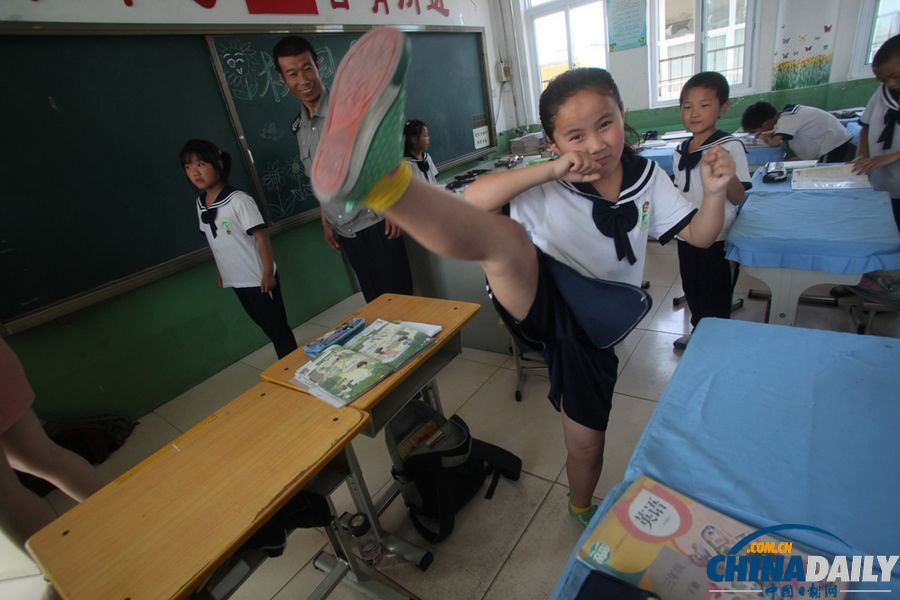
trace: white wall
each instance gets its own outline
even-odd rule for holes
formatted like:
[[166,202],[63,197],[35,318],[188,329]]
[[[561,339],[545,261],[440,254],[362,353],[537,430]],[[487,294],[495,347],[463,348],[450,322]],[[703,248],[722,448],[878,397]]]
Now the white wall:
[[[497,116],[500,85],[495,75],[499,48],[505,48],[506,40],[499,25],[500,38],[495,36],[492,14],[499,20],[499,6],[496,0],[412,0],[412,7],[407,0],[401,9],[399,0],[316,0],[312,3],[319,11],[319,15],[283,14],[250,14],[247,0],[3,0],[0,4],[0,22],[7,27],[14,26],[16,21],[39,23],[92,24],[132,26],[137,25],[155,26],[192,25],[202,32],[204,26],[219,28],[226,26],[271,26],[273,30],[287,30],[295,26],[375,25],[462,27],[484,27],[493,109],[493,114]],[[505,85],[503,107],[499,112],[497,128],[501,131],[516,126],[511,86]],[[443,6],[449,14],[428,8],[433,2],[435,6]],[[346,5],[348,9],[335,7]]]

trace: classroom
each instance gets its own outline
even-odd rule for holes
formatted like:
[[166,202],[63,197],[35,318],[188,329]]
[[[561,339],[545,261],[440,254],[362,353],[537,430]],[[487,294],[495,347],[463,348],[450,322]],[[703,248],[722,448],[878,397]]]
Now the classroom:
[[[874,55],[900,28],[900,0],[7,0],[0,4],[0,64],[7,75],[0,109],[9,116],[0,140],[0,353],[19,359],[34,394],[32,409],[49,426],[113,416],[132,426],[124,444],[93,468],[103,486],[97,506],[116,506],[115,488],[185,459],[188,440],[260,459],[299,491],[290,469],[312,467],[287,461],[289,426],[316,432],[309,417],[335,423],[343,442],[326,444],[316,465],[346,468],[348,477],[329,490],[329,510],[338,515],[368,510],[382,539],[385,556],[370,587],[356,581],[355,566],[328,556],[335,530],[298,527],[282,550],[211,594],[211,572],[231,560],[234,539],[214,550],[216,564],[151,597],[504,599],[589,597],[579,590],[594,570],[577,556],[599,519],[576,520],[567,472],[567,443],[555,405],[547,401],[552,383],[539,352],[528,351],[504,324],[516,320],[485,293],[486,273],[477,262],[436,255],[405,230],[393,240],[390,210],[382,236],[401,249],[410,291],[373,294],[368,272],[384,270],[327,209],[321,209],[310,179],[309,106],[272,53],[284,36],[303,36],[315,50],[317,75],[329,91],[343,59],[368,31],[389,26],[404,32],[409,50],[403,119],[423,121],[429,141],[411,163],[462,199],[493,175],[547,167],[564,152],[542,131],[539,99],[554,77],[583,66],[605,68],[616,83],[632,158],[679,188],[690,138],[682,105],[685,83],[698,72],[721,72],[731,89],[714,124],[722,141],[746,149],[746,190],[718,262],[732,265],[730,318],[704,318],[693,335],[696,292],[685,289],[682,244],[642,223],[645,250],[636,246],[638,285],[648,307],[615,345],[608,432],[590,507],[601,517],[644,474],[753,528],[803,523],[823,531],[789,531],[788,537],[829,554],[900,555],[900,519],[873,517],[899,489],[890,458],[900,449],[887,427],[900,414],[900,235],[895,224],[897,200],[848,168],[804,188],[771,179],[783,165],[810,166],[790,135],[744,126],[749,108],[763,102],[788,115],[813,108],[835,122],[851,162],[875,135],[863,110],[880,90],[889,90],[873,73]],[[428,543],[417,532],[400,497],[381,507],[394,481],[385,439],[395,414],[411,397],[433,402],[446,416],[459,415],[473,436],[521,458],[521,476],[482,490],[458,512],[455,532],[440,543]],[[443,323],[440,344],[399,371],[382,407],[298,409],[275,371],[295,372],[301,349],[351,316]],[[284,323],[262,325],[221,266],[216,244],[230,241],[231,228],[203,227],[215,195],[198,198],[198,139],[212,141],[217,156],[230,156],[215,206],[235,188],[257,219],[245,228],[267,280],[259,293],[283,300]],[[90,598],[90,582],[113,578],[114,561],[55,596],[48,557],[43,573],[34,558],[0,534],[0,598]],[[284,403],[269,441],[263,421],[229,429],[229,410],[250,410],[253,394]],[[56,488],[43,497],[68,530],[75,509],[86,508]],[[872,597],[900,597],[900,566],[889,572]],[[197,487],[211,516],[232,491],[210,482],[223,501]],[[162,534],[132,541],[166,547]],[[362,209],[381,228],[381,213]]]

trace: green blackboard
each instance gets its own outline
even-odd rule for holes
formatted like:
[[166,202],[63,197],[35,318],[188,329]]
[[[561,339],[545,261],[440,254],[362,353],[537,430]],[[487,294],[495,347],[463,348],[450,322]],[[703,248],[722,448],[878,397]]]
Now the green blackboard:
[[[200,35],[45,35],[0,36],[0,67],[5,76],[0,106],[4,121],[0,143],[0,233],[0,321],[8,330],[24,328],[133,288],[190,263],[207,244],[197,225],[194,204],[196,193],[184,177],[177,155],[185,140],[195,137],[210,139],[234,157],[231,184],[254,194],[264,212],[277,222],[317,207],[300,161],[296,141],[289,128],[300,107],[277,77],[270,50],[281,35],[257,34],[204,37]],[[439,165],[477,156],[472,129],[486,125],[495,140],[484,63],[483,33],[479,30],[410,32],[412,51],[407,90],[407,114],[430,124],[433,156]],[[320,55],[323,80],[330,85],[339,61],[362,32],[309,34]],[[240,146],[235,126],[246,135],[246,147]]]
[[201,36],[100,36],[26,37],[0,37],[0,69],[4,73],[0,109],[4,122],[0,142],[0,264],[3,291],[0,295],[0,321],[9,321],[205,247],[206,241],[198,229],[193,199],[196,194],[183,175],[178,156],[181,145],[191,136],[212,139],[236,158],[231,182],[239,188],[252,190],[218,84],[207,45]]
[[[317,204],[299,158],[297,141],[289,126],[298,114],[300,106],[280,80],[271,56],[271,49],[282,35],[220,35],[213,38],[216,53],[239,119],[272,219],[278,220],[315,208]],[[482,33],[478,31],[441,32],[409,32],[412,53],[407,80],[407,118],[417,118],[429,123],[431,143],[430,153],[439,166],[467,157],[475,158],[476,152],[473,128],[488,126],[493,140],[493,124],[485,78]],[[350,47],[364,32],[302,34],[315,46],[320,62],[320,74],[326,86],[330,86],[339,63]]]

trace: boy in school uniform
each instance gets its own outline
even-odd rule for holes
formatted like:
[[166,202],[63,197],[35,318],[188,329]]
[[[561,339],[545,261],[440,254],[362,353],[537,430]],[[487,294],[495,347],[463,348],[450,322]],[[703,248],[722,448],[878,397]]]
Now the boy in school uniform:
[[[683,87],[680,96],[681,117],[685,128],[694,135],[676,149],[678,159],[674,167],[674,179],[676,187],[693,206],[699,209],[703,199],[703,188],[700,175],[700,163],[704,153],[714,147],[719,146],[730,154],[735,163],[736,171],[727,188],[723,228],[713,245],[707,248],[698,248],[678,238],[677,244],[682,285],[691,314],[692,329],[705,317],[730,318],[733,290],[738,268],[725,258],[725,240],[736,215],[737,209],[751,185],[746,150],[741,141],[732,135],[717,128],[717,120],[726,113],[729,107],[729,85],[724,76],[715,72],[701,72],[690,78]],[[690,333],[674,341],[675,349],[684,349],[690,338]]]
[[860,119],[861,128],[857,158],[854,164],[854,173],[867,174],[874,189],[889,192],[891,196],[894,218],[900,230],[900,131],[898,131],[898,118],[900,111],[900,35],[885,41],[873,57],[872,68],[874,74],[881,84],[870,99]]
[[[339,202],[322,206],[320,214],[326,242],[335,251],[344,251],[355,273],[366,301],[370,302],[385,293],[413,294],[412,278],[406,249],[400,228],[387,218],[361,205],[348,211]],[[299,36],[285,36],[273,47],[273,58],[280,77],[295,98],[301,102],[300,112],[290,127],[297,138],[300,158],[306,173],[311,173],[312,165],[328,112],[329,92],[319,77],[317,53],[309,41]]]
[[741,125],[746,132],[757,134],[761,140],[772,146],[779,146],[785,140],[795,156],[802,160],[817,160],[823,162],[843,162],[851,160],[854,152],[850,133],[835,116],[823,110],[813,107],[796,104],[786,105],[782,111],[778,111],[772,104],[762,101],[753,104],[746,109],[742,116]]

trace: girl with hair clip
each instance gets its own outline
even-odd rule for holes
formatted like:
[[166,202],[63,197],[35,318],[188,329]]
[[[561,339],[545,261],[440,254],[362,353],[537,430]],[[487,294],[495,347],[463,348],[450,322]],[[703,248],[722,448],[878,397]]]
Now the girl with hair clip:
[[426,150],[430,144],[429,130],[427,124],[417,118],[406,121],[404,128],[404,157],[410,164],[414,174],[431,183],[437,184],[438,171],[431,157]]
[[[401,108],[408,46],[401,32],[386,28],[368,33],[348,52],[336,76],[332,94],[333,106],[310,176],[319,201],[361,202],[393,219],[426,248],[442,256],[479,262],[487,277],[490,296],[510,329],[543,350],[550,373],[549,401],[560,413],[567,452],[566,467],[570,487],[569,514],[586,526],[597,509],[591,500],[602,469],[606,431],[618,363],[613,348],[647,313],[649,298],[640,288],[649,234],[665,243],[676,236],[699,247],[709,247],[722,229],[726,186],[735,173],[734,161],[720,148],[713,148],[701,158],[700,174],[705,196],[697,210],[680,194],[660,167],[635,153],[625,142],[624,108],[616,84],[606,70],[577,68],[553,79],[540,98],[540,116],[546,135],[560,158],[516,170],[482,176],[466,190],[466,202],[411,175],[411,169],[396,146],[396,159],[387,165],[388,139],[377,136],[377,125]],[[492,212],[511,202],[511,219]],[[354,144],[343,142],[355,132]]]
[[282,358],[298,347],[288,323],[270,240],[266,230],[266,223],[252,197],[228,185],[231,162],[230,154],[220,151],[212,142],[192,138],[181,149],[180,158],[187,178],[200,192],[196,202],[200,230],[206,235],[219,272],[219,286],[233,288],[240,302],[247,313],[273,343],[277,356]]

